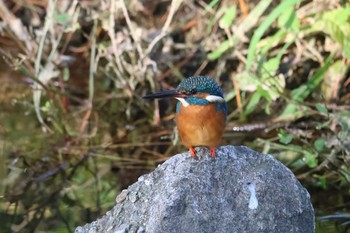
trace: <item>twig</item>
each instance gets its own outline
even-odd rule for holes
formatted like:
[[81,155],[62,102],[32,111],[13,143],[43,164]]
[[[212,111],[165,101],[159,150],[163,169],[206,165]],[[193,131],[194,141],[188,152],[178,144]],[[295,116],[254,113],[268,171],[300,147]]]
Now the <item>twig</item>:
[[[55,0],[49,0],[48,5],[47,16],[46,18],[42,36],[39,43],[38,54],[35,61],[35,77],[36,77],[45,85],[46,83],[42,80],[39,78],[44,76],[40,74],[42,71],[41,66],[41,62],[44,44],[47,34],[49,30],[53,24],[53,18],[54,10],[56,2]],[[42,90],[41,86],[39,83],[35,82],[33,88],[33,99],[34,107],[38,120],[47,130],[51,131],[51,130],[45,123],[42,117],[40,110],[40,102]],[[47,63],[48,67],[49,63]]]
[[207,60],[203,61],[199,68],[198,68],[194,74],[194,76],[196,76],[200,75],[206,66],[207,66],[209,62],[210,61]]
[[165,23],[159,35],[158,35],[152,40],[147,49],[146,54],[147,55],[152,51],[154,47],[161,39],[167,35],[167,32],[171,23],[175,13],[178,8],[181,4],[182,0],[173,0],[170,7],[169,14]]
[[13,33],[15,34],[16,38],[24,42],[29,53],[33,50],[30,39],[30,36],[28,32],[22,23],[22,21],[15,16],[6,6],[4,2],[5,1],[0,0],[0,18],[4,21],[6,25],[8,25]]
[[46,18],[45,19],[45,24],[43,29],[43,33],[40,39],[39,45],[38,52],[35,63],[35,76],[38,77],[40,72],[42,54],[45,40],[48,32],[53,23],[54,6],[55,6],[56,1],[53,2],[53,0],[49,0],[48,5],[47,13],[48,13]]
[[124,0],[120,0],[119,2],[121,2],[121,7],[125,18],[128,26],[130,30],[131,35],[133,39],[135,42],[137,50],[140,56],[141,57],[143,58],[144,57],[143,52],[141,46],[140,42],[139,44],[139,37],[137,37],[132,25],[131,22]]
[[112,45],[112,49],[114,54],[115,61],[117,65],[118,69],[114,69],[117,74],[117,75],[121,77],[122,75],[120,71],[124,69],[123,68],[120,58],[120,57],[117,50],[117,41],[116,41],[114,28],[115,24],[115,1],[110,1],[110,8],[109,23],[108,34],[111,40]]
[[94,95],[94,74],[96,70],[96,63],[95,59],[96,53],[96,36],[97,24],[97,20],[95,17],[92,32],[91,49],[90,60],[89,79],[89,96],[90,106],[88,107],[92,108],[92,102]]

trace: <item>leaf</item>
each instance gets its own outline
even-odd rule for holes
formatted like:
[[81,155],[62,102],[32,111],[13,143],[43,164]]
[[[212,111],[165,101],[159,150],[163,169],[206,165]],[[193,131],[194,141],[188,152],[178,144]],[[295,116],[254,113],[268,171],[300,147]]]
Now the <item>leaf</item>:
[[293,140],[293,135],[286,133],[285,130],[281,129],[279,133],[278,132],[279,141],[282,143],[287,145],[288,144]]
[[64,67],[63,72],[63,79],[64,81],[68,81],[70,76],[70,72],[68,68],[66,67]]
[[236,95],[236,92],[233,90],[228,93],[227,94],[225,97],[225,101],[228,102],[233,99]]
[[280,16],[278,19],[278,23],[280,28],[282,28],[296,32],[299,30],[300,26],[300,22],[298,18],[296,16],[296,11],[292,8],[294,7],[290,7],[284,11]]
[[319,18],[312,25],[310,29],[304,30],[304,34],[314,34],[318,32],[325,33],[329,35],[333,40],[339,43],[342,47],[344,52],[344,56],[348,58],[350,57],[350,49],[348,45],[350,44],[350,24],[349,20],[350,14],[350,7],[345,8],[341,8],[341,7],[334,10],[325,12],[326,13],[321,14]]
[[70,21],[70,17],[67,12],[62,13],[58,14],[56,11],[54,14],[54,19],[56,23],[64,25],[68,23]]
[[269,115],[269,108],[272,100],[275,100],[280,97],[281,93],[282,93],[285,86],[285,80],[283,76],[277,76],[275,75],[280,63],[280,57],[274,57],[265,62],[261,61],[261,65],[262,67],[258,69],[261,70],[260,78],[252,74],[247,74],[247,72],[242,72],[247,75],[245,79],[240,81],[242,81],[240,88],[241,90],[252,91],[256,90],[259,91],[261,96],[265,98],[268,102],[265,110]]
[[317,87],[321,82],[323,78],[323,76],[333,62],[334,53],[331,53],[327,58],[325,61],[323,66],[319,69],[317,71],[310,79],[307,83],[307,84],[302,85],[298,88],[294,89],[291,93],[292,99],[298,102],[303,102],[306,97]]
[[316,184],[317,187],[322,187],[320,188],[326,189],[327,187],[327,180],[324,176],[320,176],[319,178],[318,176],[318,180]]
[[258,42],[265,32],[280,14],[284,12],[287,9],[297,3],[301,1],[302,0],[290,0],[288,1],[283,1],[275,8],[273,10],[267,17],[263,23],[258,27],[254,34],[252,38],[249,46],[246,64],[245,69],[246,71],[250,70],[254,57],[256,50],[256,46]]
[[231,47],[232,47],[231,42],[229,40],[225,40],[227,41],[222,42],[216,50],[208,54],[208,59],[212,60],[216,60],[217,59],[225,52]]
[[343,49],[344,55],[346,58],[350,58],[350,34],[349,34],[345,37],[344,42]]
[[239,28],[245,32],[249,31],[252,27],[256,26],[259,19],[270,5],[272,1],[273,0],[260,0],[262,1],[258,1],[258,3],[255,7],[255,8],[251,10],[249,14],[242,23]]
[[260,83],[258,79],[255,75],[246,73],[247,72],[243,72],[243,73],[238,74],[235,78],[240,90],[245,91],[252,92],[257,90],[257,88],[260,84]]
[[283,30],[278,30],[276,33],[266,38],[261,39],[257,44],[257,50],[261,51],[260,52],[260,54],[264,55],[272,48],[278,45],[284,41],[286,37],[287,34],[288,33]]
[[255,92],[252,96],[250,100],[245,109],[244,114],[246,116],[250,114],[255,108],[256,106],[259,102],[262,96],[261,96],[260,92]]
[[[306,91],[308,90],[308,86],[306,85],[301,85],[301,86],[293,90],[292,89],[291,95],[292,99],[298,101],[298,102],[302,102],[304,98],[308,95],[308,94],[305,96],[305,93],[309,93]],[[303,97],[304,95],[305,97]]]
[[[324,20],[322,23],[321,21],[322,27],[321,31],[329,35],[333,40],[337,42],[343,47],[347,43],[346,40],[347,38],[344,31],[342,29],[341,25],[329,20]],[[349,27],[350,27],[350,26],[348,23]]]
[[314,142],[314,146],[316,150],[320,152],[321,151],[324,149],[325,144],[325,140],[323,138],[319,138]]
[[52,106],[50,102],[51,101],[46,101],[45,103],[41,108],[42,111],[45,112],[49,112],[50,110],[51,108],[52,110]]
[[304,162],[311,168],[315,168],[318,164],[318,162],[314,154],[313,154],[308,151],[304,151],[303,154],[304,152]]
[[285,80],[283,76],[277,76],[275,75],[279,66],[280,62],[280,58],[278,57],[274,57],[270,59],[267,62],[263,63],[263,67],[261,73],[261,80],[260,80],[262,88],[267,91],[268,95],[269,95],[269,99],[275,100],[280,97],[280,96],[284,89],[285,85]]
[[324,104],[319,103],[318,102],[315,106],[317,110],[321,113],[326,114],[324,115],[328,115],[328,111]]
[[322,18],[325,19],[331,20],[338,24],[343,24],[345,27],[344,23],[349,23],[350,9],[349,7],[340,7],[333,10],[329,11],[328,11],[322,14]]
[[225,28],[229,28],[231,26],[234,19],[236,15],[236,5],[234,5],[227,9],[226,9],[225,13],[221,18],[219,21],[219,26],[224,29]]
[[319,130],[325,127],[329,127],[330,121],[327,121],[322,123],[317,125],[316,128],[318,130]]
[[321,94],[325,101],[326,102],[333,101],[333,100],[338,98],[338,93],[341,88],[341,84],[346,77],[346,73],[349,67],[345,65],[344,59],[342,60],[338,60],[331,64],[329,68],[325,73],[321,86]]
[[271,114],[271,108],[270,107],[272,102],[271,101],[267,101],[269,102],[267,103],[265,109],[265,113],[269,115]]
[[276,122],[283,121],[293,121],[309,114],[309,112],[310,112],[308,107],[300,105],[297,105],[293,103],[288,103],[281,115],[274,119]]
[[214,6],[218,5],[219,1],[220,0],[212,0],[206,7],[204,10],[203,14],[205,14],[211,10],[213,10]]
[[271,77],[271,75],[274,75],[278,68],[280,63],[280,59],[277,57],[273,57],[263,64],[263,68],[264,68],[262,71],[262,75],[265,77]]
[[343,143],[348,144],[350,136],[350,118],[349,111],[342,111],[344,112],[339,112],[337,116],[337,120],[341,127],[341,129],[337,134],[338,137],[340,141],[343,141]]
[[[257,22],[260,17],[268,7],[271,4],[272,0],[261,0],[249,14],[245,20],[241,23],[237,30],[240,31],[246,32],[250,30]],[[238,41],[238,36],[234,35],[232,40],[226,40],[222,42],[216,50],[208,54],[208,59],[212,60],[216,60],[217,59],[225,52],[229,49],[233,47]],[[216,5],[216,1],[212,1],[211,3],[215,2]]]

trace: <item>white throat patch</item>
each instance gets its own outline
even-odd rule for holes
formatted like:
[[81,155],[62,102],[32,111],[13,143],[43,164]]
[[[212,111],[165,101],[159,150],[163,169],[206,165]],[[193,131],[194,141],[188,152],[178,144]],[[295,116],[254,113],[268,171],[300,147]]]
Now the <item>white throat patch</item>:
[[205,97],[206,100],[210,102],[223,102],[225,101],[224,98],[223,98],[219,96],[211,95],[209,95]]
[[189,104],[184,98],[176,97],[176,99],[177,99],[181,102],[184,107],[188,107],[189,105]]

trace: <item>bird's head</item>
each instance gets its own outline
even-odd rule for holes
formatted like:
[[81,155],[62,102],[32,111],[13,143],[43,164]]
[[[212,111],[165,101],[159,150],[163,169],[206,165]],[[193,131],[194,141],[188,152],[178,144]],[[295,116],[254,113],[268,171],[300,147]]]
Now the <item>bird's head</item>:
[[215,81],[215,80],[209,77],[205,76],[194,76],[188,78],[184,80],[179,84],[175,90],[167,90],[156,93],[149,94],[143,97],[143,98],[147,99],[160,98],[170,97],[174,97],[180,101],[185,108],[189,105],[194,104],[205,105],[214,102],[225,102],[222,90],[219,85]]

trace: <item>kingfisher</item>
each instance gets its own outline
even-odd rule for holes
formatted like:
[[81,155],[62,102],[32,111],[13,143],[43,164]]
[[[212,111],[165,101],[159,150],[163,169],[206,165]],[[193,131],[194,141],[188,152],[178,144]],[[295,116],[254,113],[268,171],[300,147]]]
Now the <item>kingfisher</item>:
[[195,147],[209,147],[213,159],[216,155],[215,148],[219,146],[224,131],[227,113],[227,105],[224,99],[222,90],[215,80],[207,76],[193,76],[183,80],[174,90],[165,90],[160,92],[148,94],[142,97],[145,99],[150,99],[172,97],[178,100],[176,107],[176,120],[181,140],[184,146],[188,148],[192,156],[196,155]]

